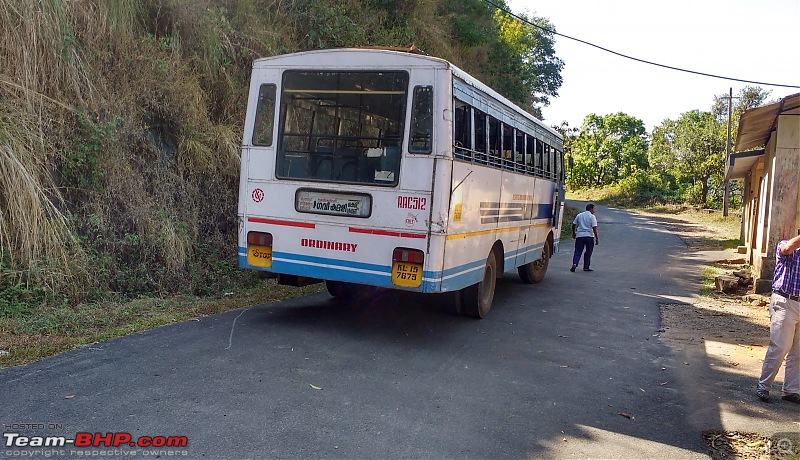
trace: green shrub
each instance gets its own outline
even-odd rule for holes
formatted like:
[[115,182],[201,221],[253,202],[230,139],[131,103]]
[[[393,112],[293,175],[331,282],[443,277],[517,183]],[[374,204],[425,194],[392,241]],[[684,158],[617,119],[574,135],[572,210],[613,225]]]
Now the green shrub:
[[650,206],[674,203],[680,200],[680,198],[677,190],[672,188],[669,182],[669,177],[650,172],[638,171],[636,173],[620,180],[617,185],[618,192],[620,196],[620,201],[630,206]]
[[680,191],[681,196],[685,203],[695,206],[706,206],[702,199],[702,184],[698,183],[692,184],[687,184],[682,187]]

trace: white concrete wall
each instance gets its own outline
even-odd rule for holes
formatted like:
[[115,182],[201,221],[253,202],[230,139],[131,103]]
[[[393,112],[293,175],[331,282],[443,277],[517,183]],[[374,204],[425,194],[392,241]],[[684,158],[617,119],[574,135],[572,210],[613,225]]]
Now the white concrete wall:
[[758,171],[759,162],[751,169],[752,185],[761,178],[756,198],[759,206],[757,221],[744,225],[753,232],[751,225],[755,225],[755,239],[747,243],[755,277],[761,280],[762,290],[769,287],[766,281],[772,279],[775,264],[774,253],[778,242],[796,235],[800,229],[800,114],[784,114],[777,117],[777,130],[773,132],[765,149],[763,173]]

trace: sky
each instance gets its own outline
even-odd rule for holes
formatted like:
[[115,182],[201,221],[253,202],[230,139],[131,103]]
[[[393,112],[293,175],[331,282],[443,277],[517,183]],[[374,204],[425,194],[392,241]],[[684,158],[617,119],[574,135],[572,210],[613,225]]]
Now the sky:
[[[732,78],[800,87],[800,0],[506,0],[512,12],[547,18],[558,32],[632,57],[674,67]],[[565,62],[562,72],[563,83],[556,98],[550,98],[550,105],[542,109],[547,125],[559,125],[565,120],[573,127],[580,127],[588,114],[605,115],[620,112],[642,119],[649,133],[665,119],[676,119],[690,110],[710,111],[715,95],[727,94],[732,87],[734,96],[745,86],[758,86],[771,91],[768,102],[799,93],[800,89],[751,84],[676,71],[630,60],[561,36],[555,36],[555,55]]]

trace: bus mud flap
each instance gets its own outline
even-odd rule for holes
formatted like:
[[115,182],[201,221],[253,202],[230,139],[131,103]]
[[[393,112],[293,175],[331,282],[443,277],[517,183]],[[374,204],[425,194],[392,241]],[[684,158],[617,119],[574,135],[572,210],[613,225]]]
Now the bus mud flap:
[[307,277],[295,275],[279,274],[278,279],[278,284],[299,287],[301,287],[319,283],[323,281],[320,279]]

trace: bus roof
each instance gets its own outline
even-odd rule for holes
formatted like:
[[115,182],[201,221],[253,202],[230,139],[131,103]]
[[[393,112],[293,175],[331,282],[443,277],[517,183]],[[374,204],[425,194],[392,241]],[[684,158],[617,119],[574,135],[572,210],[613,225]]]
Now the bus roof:
[[273,56],[255,60],[253,64],[253,70],[274,67],[287,67],[313,69],[330,68],[360,70],[366,67],[379,68],[398,68],[398,58],[402,59],[402,67],[419,67],[448,69],[452,71],[453,75],[512,109],[531,121],[548,131],[559,139],[564,139],[559,133],[487,85],[450,62],[444,59],[430,56],[414,47],[408,49],[404,48],[362,47],[358,48],[335,48],[312,50]]

